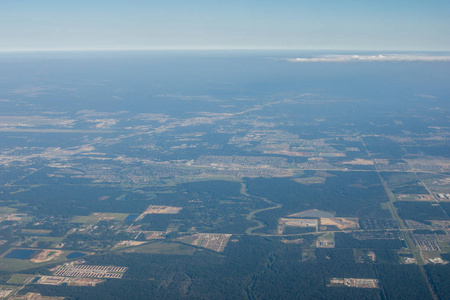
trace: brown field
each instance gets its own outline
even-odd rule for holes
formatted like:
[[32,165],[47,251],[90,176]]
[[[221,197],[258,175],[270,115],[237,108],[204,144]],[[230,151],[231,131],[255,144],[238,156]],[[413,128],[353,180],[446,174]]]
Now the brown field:
[[183,208],[179,207],[163,206],[154,205],[150,205],[144,213],[147,214],[176,214]]
[[147,242],[143,241],[139,241],[129,240],[125,240],[116,244],[112,249],[124,248],[127,247],[138,246],[143,244]]
[[396,195],[398,200],[401,201],[433,201],[435,200],[433,196],[428,194],[400,194]]
[[326,178],[324,177],[309,177],[305,178],[295,178],[294,181],[298,183],[307,185],[316,184],[324,184],[326,180]]
[[47,249],[43,250],[32,258],[29,260],[35,263],[40,263],[45,262],[58,258],[63,252],[64,251],[58,250],[50,250]]
[[371,160],[361,159],[357,158],[357,159],[351,161],[343,162],[343,164],[358,165],[374,165],[374,162]]
[[335,226],[340,229],[342,229],[340,230],[352,228],[350,229],[359,228],[358,219],[356,218],[320,218],[320,224],[322,225]]
[[333,212],[322,211],[317,209],[311,209],[309,210],[308,210],[288,215],[288,217],[305,218],[331,218],[335,216],[335,213]]
[[140,216],[135,219],[135,221],[137,221],[145,217],[145,215],[150,214],[176,214],[183,208],[181,207],[164,206],[154,205],[150,205]]
[[23,219],[26,214],[13,213],[9,213],[5,214],[1,213],[3,214],[0,214],[0,222],[5,221],[19,221]]

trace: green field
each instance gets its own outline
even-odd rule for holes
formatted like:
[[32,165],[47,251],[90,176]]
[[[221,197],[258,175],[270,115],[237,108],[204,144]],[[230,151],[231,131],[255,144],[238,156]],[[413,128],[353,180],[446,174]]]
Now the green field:
[[16,208],[8,207],[0,206],[0,213],[13,213],[17,211],[17,209]]
[[124,221],[129,214],[125,213],[91,213],[90,215],[86,216],[76,216],[72,218],[71,223],[91,224],[95,224],[99,222],[100,221],[105,220]]
[[6,282],[9,284],[18,285],[22,285],[27,283],[33,280],[35,277],[34,275],[26,274],[13,274],[9,280]]
[[32,268],[33,268],[39,265],[34,263],[29,260],[15,259],[6,259],[4,258],[0,260],[0,270],[3,271],[15,272]]

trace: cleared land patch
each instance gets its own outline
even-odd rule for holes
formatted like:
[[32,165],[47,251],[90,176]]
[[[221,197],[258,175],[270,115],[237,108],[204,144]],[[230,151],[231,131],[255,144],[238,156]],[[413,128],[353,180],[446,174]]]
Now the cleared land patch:
[[0,222],[7,221],[20,221],[27,216],[26,214],[14,213],[0,213]]
[[29,260],[35,263],[40,263],[45,262],[58,258],[63,252],[64,251],[58,250],[52,250],[47,249],[43,250]]
[[13,286],[0,286],[0,299],[5,299],[11,296],[18,288]]
[[324,184],[326,180],[326,178],[324,177],[317,177],[316,176],[312,177],[300,178],[295,178],[294,181],[298,183],[307,185],[314,184]]
[[165,206],[155,205],[150,205],[140,216],[135,219],[135,221],[141,220],[143,218],[147,215],[150,214],[178,214],[182,207]]
[[335,246],[335,238],[334,233],[327,233],[318,238],[316,242],[316,247],[319,248],[334,248]]
[[79,286],[94,286],[105,281],[104,279],[90,278],[74,278],[70,277],[50,276],[42,276],[38,278],[38,280],[34,283],[38,284],[47,285],[53,285],[60,286],[58,285]]
[[277,229],[278,234],[283,234],[284,232],[285,227],[291,227],[310,228],[317,228],[318,224],[318,220],[316,219],[308,219],[288,218],[281,218],[280,217],[278,227],[278,231]]
[[370,279],[350,278],[332,278],[327,286],[332,287],[340,287],[344,286],[346,287],[365,288],[380,288],[378,279]]
[[120,279],[123,275],[128,269],[127,267],[111,266],[88,265],[80,264],[65,264],[58,267],[54,270],[54,275],[57,276],[80,277],[89,278],[115,278]]
[[176,214],[182,209],[181,207],[163,206],[154,205],[150,205],[144,213],[147,214]]
[[336,214],[333,212],[329,212],[316,209],[310,209],[312,210],[308,210],[297,213],[292,214],[287,217],[306,218],[331,218],[335,217]]
[[346,229],[352,229],[359,228],[358,218],[320,218],[320,222],[321,226],[335,226],[341,230]]
[[372,160],[368,160],[358,158],[351,161],[343,162],[343,164],[356,165],[374,165],[374,162]]
[[147,243],[144,241],[140,241],[128,240],[124,240],[126,241],[122,241],[116,244],[112,249],[126,248],[127,247],[137,246]]
[[397,199],[400,201],[433,201],[435,200],[433,196],[428,194],[397,194]]
[[197,234],[180,238],[178,239],[186,243],[208,249],[218,252],[223,252],[232,234],[225,234],[203,233],[199,233]]

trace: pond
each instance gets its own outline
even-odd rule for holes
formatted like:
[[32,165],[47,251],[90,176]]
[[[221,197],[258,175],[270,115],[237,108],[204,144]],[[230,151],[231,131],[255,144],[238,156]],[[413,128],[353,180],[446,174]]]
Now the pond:
[[14,249],[3,258],[21,259],[26,260],[31,258],[36,252],[36,250],[24,249]]

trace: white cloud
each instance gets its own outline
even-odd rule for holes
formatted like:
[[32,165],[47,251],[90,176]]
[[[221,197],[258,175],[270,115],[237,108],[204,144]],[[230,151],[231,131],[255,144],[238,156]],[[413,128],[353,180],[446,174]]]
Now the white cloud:
[[422,94],[420,95],[414,95],[417,97],[429,99],[436,99],[437,97],[432,95]]
[[357,62],[399,61],[414,62],[412,61],[423,62],[450,62],[450,56],[441,56],[419,55],[398,54],[380,55],[327,55],[309,58],[289,58],[285,60],[293,62]]

